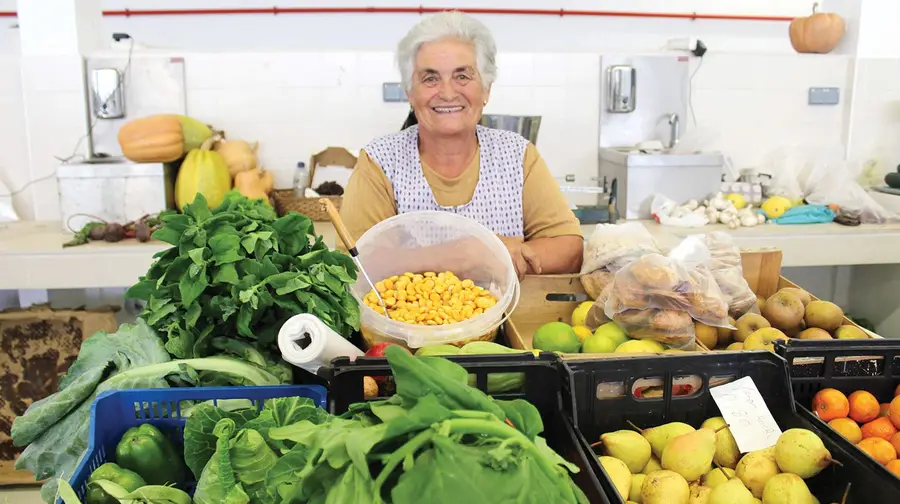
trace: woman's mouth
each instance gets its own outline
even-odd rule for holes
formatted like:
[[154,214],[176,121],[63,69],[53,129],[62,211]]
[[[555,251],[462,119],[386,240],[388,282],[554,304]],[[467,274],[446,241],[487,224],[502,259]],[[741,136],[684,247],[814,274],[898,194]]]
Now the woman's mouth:
[[459,112],[463,110],[463,106],[443,106],[439,107],[432,107],[432,110],[439,114],[450,114]]

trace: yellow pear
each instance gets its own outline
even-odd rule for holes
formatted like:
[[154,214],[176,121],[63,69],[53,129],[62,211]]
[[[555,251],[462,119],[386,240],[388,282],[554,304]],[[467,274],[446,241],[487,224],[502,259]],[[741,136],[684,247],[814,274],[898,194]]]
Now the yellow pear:
[[813,497],[806,484],[802,478],[794,474],[788,473],[782,473],[773,477],[766,483],[762,498],[763,504],[813,504]]
[[630,500],[638,504],[642,504],[641,492],[642,484],[647,475],[639,474],[634,474],[632,477],[631,489],[629,495]]
[[723,483],[731,479],[735,478],[735,472],[733,469],[722,467],[718,467],[709,471],[702,479],[702,483],[710,488],[714,488]]
[[692,484],[694,485],[690,485],[690,494],[688,504],[708,504],[709,499],[712,489],[706,486],[697,484]]
[[678,436],[670,440],[663,452],[661,463],[664,469],[673,471],[681,475],[687,481],[696,481],[709,471],[715,454],[716,446],[716,433],[713,429],[702,428],[695,431]]
[[774,351],[774,341],[781,340],[787,341],[789,338],[781,331],[775,328],[770,327],[760,329],[750,334],[744,342],[743,350],[764,350]]
[[713,417],[706,420],[701,426],[703,428],[709,428],[716,431],[716,450],[714,460],[715,463],[723,467],[732,468],[736,467],[741,455],[740,451],[732,434],[729,428],[725,427],[727,424],[723,417]]
[[651,455],[651,447],[649,442],[639,433],[631,430],[621,430],[601,435],[600,440],[603,446],[604,454],[614,457],[624,462],[631,473],[639,473],[647,464]]
[[646,476],[641,488],[641,494],[642,504],[688,504],[690,496],[690,490],[687,482],[678,474],[674,472],[666,470],[662,470],[653,473]]
[[795,474],[804,479],[811,478],[820,472],[832,462],[831,454],[817,435],[810,430],[795,428],[785,431],[778,439],[775,446],[775,459],[781,471]]
[[755,500],[750,491],[737,479],[732,479],[720,485],[713,489],[709,497],[708,504],[754,504]]
[[643,474],[648,475],[653,472],[663,470],[659,460],[656,456],[651,455],[651,456],[646,465],[641,472]]
[[739,462],[735,470],[735,474],[740,481],[750,490],[754,497],[761,498],[766,482],[772,477],[781,472],[774,458],[774,451],[771,449],[764,449],[751,452],[743,456]]
[[680,422],[673,422],[647,429],[641,431],[641,433],[651,445],[653,455],[661,460],[664,449],[671,439],[681,435],[695,431],[693,427],[687,424]]
[[602,467],[606,472],[612,482],[623,500],[628,500],[631,488],[631,484],[632,476],[625,463],[613,457],[607,456],[599,456],[598,460]]
[[732,351],[740,351],[744,349],[744,343],[740,342],[734,342],[727,346],[725,350]]

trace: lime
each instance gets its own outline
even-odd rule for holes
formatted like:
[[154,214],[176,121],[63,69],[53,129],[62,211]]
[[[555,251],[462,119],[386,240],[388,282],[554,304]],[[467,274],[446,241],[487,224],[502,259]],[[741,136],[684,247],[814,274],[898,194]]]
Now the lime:
[[582,343],[589,337],[593,334],[589,328],[585,326],[573,326],[573,330],[575,331],[576,335]]
[[576,353],[580,351],[581,343],[573,328],[567,324],[560,322],[551,322],[541,326],[535,333],[533,337],[533,348],[545,351],[556,351],[566,353]]
[[615,351],[618,344],[608,337],[601,335],[597,335],[595,334],[586,339],[584,342],[582,350],[583,353],[611,353]]
[[620,328],[616,323],[611,321],[604,324],[597,328],[594,334],[604,336],[615,342],[617,346],[629,340],[629,338],[623,329]]
[[581,326],[585,325],[586,318],[589,311],[594,304],[594,301],[586,301],[579,304],[577,308],[573,311],[572,316],[572,326]]

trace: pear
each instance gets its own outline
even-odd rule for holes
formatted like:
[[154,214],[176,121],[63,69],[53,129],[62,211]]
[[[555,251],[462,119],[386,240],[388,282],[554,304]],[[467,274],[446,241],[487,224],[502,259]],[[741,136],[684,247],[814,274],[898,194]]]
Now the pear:
[[754,497],[761,498],[765,485],[769,479],[780,472],[779,467],[774,458],[771,448],[755,451],[744,455],[736,467],[735,474],[740,481],[751,491]]
[[741,455],[740,451],[732,434],[726,426],[726,421],[721,417],[712,417],[703,422],[700,428],[710,428],[716,431],[716,450],[714,458],[714,462],[723,467],[735,469]]
[[642,484],[647,475],[639,474],[634,474],[632,477],[631,489],[629,495],[630,500],[638,504],[642,504],[641,492]]
[[648,475],[645,478],[641,488],[641,500],[642,504],[688,504],[690,496],[690,489],[683,477],[673,471],[661,470]]
[[624,462],[631,473],[639,473],[647,464],[651,456],[651,447],[649,442],[640,434],[631,430],[621,430],[601,435],[600,440],[603,446],[604,454],[614,457]]
[[831,454],[817,435],[810,430],[795,428],[785,431],[778,439],[775,446],[775,459],[781,471],[795,474],[804,479],[811,478],[820,472],[832,462]]
[[696,481],[709,471],[715,454],[716,444],[716,434],[713,429],[701,428],[701,429],[676,437],[670,441],[664,450],[661,462],[663,468],[678,473],[688,481]]
[[599,456],[598,460],[617,490],[623,500],[628,500],[631,488],[631,484],[632,476],[625,463],[613,457],[607,456]]
[[806,484],[803,479],[794,474],[788,473],[782,473],[773,477],[766,483],[762,499],[763,504],[813,504],[813,497]]
[[710,495],[713,490],[707,486],[694,484],[690,486],[690,494],[688,504],[708,504]]
[[754,504],[755,500],[750,491],[737,479],[732,479],[714,488],[710,494],[708,504]]
[[648,462],[641,472],[643,474],[648,475],[653,472],[659,471],[663,469],[659,460],[656,456],[651,455],[651,456]]
[[696,431],[693,427],[687,424],[680,422],[673,422],[641,431],[641,433],[651,445],[653,455],[661,460],[664,449],[670,440],[683,434]]
[[712,489],[729,480],[735,478],[735,471],[729,468],[717,467],[708,472],[703,478],[702,483]]

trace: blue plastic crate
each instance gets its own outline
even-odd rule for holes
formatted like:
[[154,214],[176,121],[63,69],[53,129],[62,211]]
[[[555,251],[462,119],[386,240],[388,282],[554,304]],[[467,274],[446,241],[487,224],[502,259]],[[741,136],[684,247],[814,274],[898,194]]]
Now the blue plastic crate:
[[[90,430],[87,450],[68,482],[83,502],[87,489],[87,479],[95,469],[113,457],[117,443],[127,429],[146,423],[152,424],[171,437],[179,449],[183,443],[183,429],[187,419],[181,415],[182,401],[202,402],[240,399],[247,400],[261,410],[265,400],[280,397],[304,397],[312,399],[316,405],[324,409],[326,405],[326,389],[318,385],[289,385],[285,386],[252,386],[138,389],[110,391],[99,394],[92,405],[90,419]],[[191,490],[196,482],[186,480],[185,486]],[[188,477],[192,476],[188,470]]]

